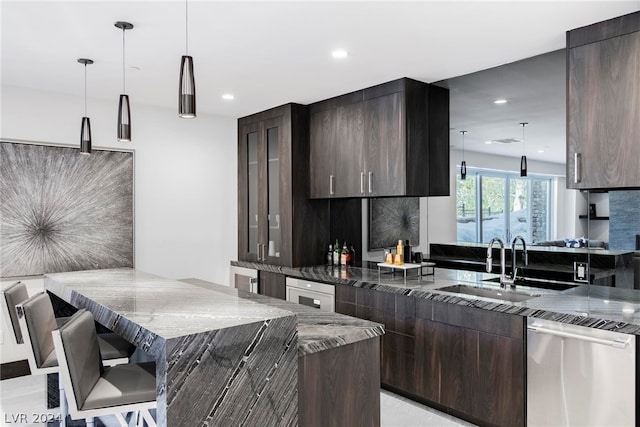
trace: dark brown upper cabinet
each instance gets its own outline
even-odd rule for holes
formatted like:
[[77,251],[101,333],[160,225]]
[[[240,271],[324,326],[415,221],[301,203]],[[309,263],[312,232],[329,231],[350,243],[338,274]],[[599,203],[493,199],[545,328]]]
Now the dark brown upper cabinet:
[[238,259],[294,267],[319,264],[324,261],[324,248],[329,240],[329,214],[327,201],[309,199],[309,152],[308,107],[297,104],[288,104],[238,119]]
[[449,90],[407,78],[397,80],[316,103],[310,106],[310,198],[376,197],[395,196],[432,196],[449,195]]
[[567,188],[583,189],[640,188],[640,12],[637,12],[567,32]]

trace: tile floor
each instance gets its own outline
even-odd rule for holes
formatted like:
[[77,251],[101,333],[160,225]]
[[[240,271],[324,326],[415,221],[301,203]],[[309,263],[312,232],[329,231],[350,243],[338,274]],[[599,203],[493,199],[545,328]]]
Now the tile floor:
[[[10,427],[45,426],[47,420],[55,417],[58,413],[57,409],[46,410],[45,381],[45,376],[26,376],[0,381],[0,425]],[[382,389],[381,394],[381,427],[420,427],[425,426],[442,427],[473,426],[473,425]],[[100,421],[107,427],[117,424],[114,419],[105,418]],[[48,423],[50,427],[58,423]]]

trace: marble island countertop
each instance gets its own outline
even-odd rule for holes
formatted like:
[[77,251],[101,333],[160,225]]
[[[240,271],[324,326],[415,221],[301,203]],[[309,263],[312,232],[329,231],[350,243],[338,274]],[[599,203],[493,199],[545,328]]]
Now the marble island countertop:
[[[519,293],[535,295],[534,297],[518,302],[466,294],[441,291],[440,288],[461,284],[495,290],[500,288],[498,284],[485,280],[495,279],[498,275],[464,270],[455,270],[436,268],[434,276],[409,277],[405,280],[401,275],[379,274],[377,269],[353,267],[344,268],[321,266],[294,268],[268,266],[255,263],[233,261],[233,265],[279,272],[288,276],[328,283],[359,287],[448,303],[463,305],[510,314],[546,319],[588,327],[631,334],[640,335],[640,291],[590,285],[582,285],[562,291],[534,287],[516,286],[515,291]],[[511,288],[503,292],[514,292]]]
[[298,355],[301,356],[349,344],[385,334],[383,325],[369,321],[336,313],[326,312],[310,307],[278,299],[239,290],[199,279],[190,278],[180,280],[209,290],[230,295],[272,307],[292,312],[297,315],[298,325]]
[[[211,331],[282,317],[292,316],[292,312],[222,293],[211,292],[202,288],[129,268],[91,270],[65,273],[47,274],[45,280],[46,288],[67,301],[71,301],[73,305],[85,307],[89,301],[101,312],[115,312],[144,328],[148,332],[164,339],[170,339],[187,335]],[[114,318],[113,322],[120,321]]]

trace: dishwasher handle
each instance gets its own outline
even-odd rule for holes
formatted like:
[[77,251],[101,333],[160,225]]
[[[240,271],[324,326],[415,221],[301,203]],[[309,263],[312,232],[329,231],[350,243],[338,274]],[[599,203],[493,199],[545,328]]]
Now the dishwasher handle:
[[527,326],[527,330],[532,332],[551,335],[569,338],[601,344],[622,349],[626,348],[629,344],[630,339],[605,339],[567,332],[559,331],[538,326],[534,324]]

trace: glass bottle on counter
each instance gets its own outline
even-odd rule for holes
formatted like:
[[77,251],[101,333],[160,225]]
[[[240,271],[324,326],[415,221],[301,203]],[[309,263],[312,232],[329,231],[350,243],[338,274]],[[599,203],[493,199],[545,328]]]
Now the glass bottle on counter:
[[413,261],[412,258],[412,251],[411,246],[409,242],[409,240],[405,240],[404,243],[403,251],[404,261],[406,263],[410,263]]
[[398,240],[398,243],[396,249],[396,255],[394,264],[399,265],[403,265],[404,263],[404,258],[403,254],[404,248],[404,244],[402,240]]
[[334,264],[334,256],[333,245],[331,244],[329,244],[328,251],[326,259],[326,262],[328,266],[333,266]]
[[353,266],[355,265],[356,252],[353,246],[354,245],[351,245],[349,250],[350,254],[350,265]]
[[341,254],[341,265],[345,266],[350,265],[351,261],[351,255],[347,245],[346,241],[344,241]]
[[334,246],[334,264],[335,266],[339,266],[341,263],[341,252],[340,245],[338,239],[336,239],[336,242]]

